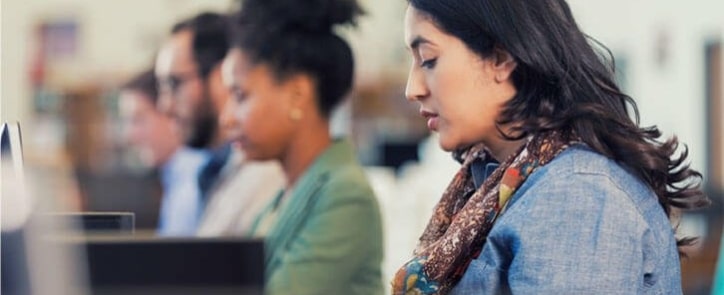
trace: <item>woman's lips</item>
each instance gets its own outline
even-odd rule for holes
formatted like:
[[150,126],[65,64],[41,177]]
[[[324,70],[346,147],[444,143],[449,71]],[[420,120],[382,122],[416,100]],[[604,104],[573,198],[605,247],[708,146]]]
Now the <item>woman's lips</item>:
[[421,109],[420,111],[420,115],[426,118],[427,118],[427,126],[430,130],[435,131],[439,130],[438,129],[438,124],[439,119],[438,118],[438,114],[434,113],[433,112]]
[[233,147],[239,150],[243,150],[247,145],[246,142],[246,138],[240,135],[238,135],[233,137],[232,144]]
[[233,141],[232,144],[233,148],[237,149],[238,150],[243,150],[243,143],[241,141],[237,140]]

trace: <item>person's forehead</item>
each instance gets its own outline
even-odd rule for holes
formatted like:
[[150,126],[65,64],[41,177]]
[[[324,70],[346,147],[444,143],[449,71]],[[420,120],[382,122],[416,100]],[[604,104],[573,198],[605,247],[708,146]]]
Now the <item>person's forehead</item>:
[[119,112],[122,117],[130,117],[138,112],[141,107],[139,105],[139,100],[133,97],[135,94],[121,92],[120,96],[119,105]]
[[131,89],[123,90],[119,93],[120,106],[121,105],[125,108],[139,109],[146,108],[153,108],[153,104],[151,99],[144,93],[140,91]]
[[235,58],[235,66],[234,70],[237,72],[243,72],[247,73],[254,69],[256,65],[251,60],[248,54],[244,50],[236,49],[231,51]]
[[434,43],[431,41],[441,37],[442,32],[435,26],[430,17],[410,6],[406,12],[405,21],[405,44],[408,49],[416,49],[411,45],[421,45],[421,43],[429,44]]
[[180,70],[191,70],[195,68],[195,61],[193,57],[192,42],[192,35],[191,31],[185,30],[171,36],[164,45],[159,53],[156,66],[160,72],[170,72]]
[[235,77],[237,69],[237,60],[238,58],[233,50],[228,52],[226,56],[222,62],[221,71],[222,69],[222,80],[225,86],[232,87],[235,83]]
[[257,68],[250,60],[246,54],[241,50],[237,48],[230,50],[226,57],[222,66],[222,72],[225,77],[245,77],[249,75],[253,70]]

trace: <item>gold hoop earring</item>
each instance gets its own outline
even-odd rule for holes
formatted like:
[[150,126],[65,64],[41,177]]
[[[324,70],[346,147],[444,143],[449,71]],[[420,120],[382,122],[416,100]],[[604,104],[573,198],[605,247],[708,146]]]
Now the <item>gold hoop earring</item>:
[[301,110],[297,108],[295,108],[291,110],[289,115],[292,120],[297,121],[301,119],[303,115]]

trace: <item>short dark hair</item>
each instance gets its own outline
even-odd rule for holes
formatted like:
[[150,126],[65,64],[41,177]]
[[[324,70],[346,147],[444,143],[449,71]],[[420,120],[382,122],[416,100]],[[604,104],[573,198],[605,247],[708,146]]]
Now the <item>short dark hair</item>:
[[364,13],[356,0],[244,0],[242,4],[243,9],[234,16],[233,37],[233,46],[242,49],[253,63],[262,63],[269,66],[278,81],[282,81],[291,75],[301,73],[311,76],[315,82],[315,88],[317,95],[317,105],[323,116],[329,116],[332,110],[352,88],[354,74],[354,63],[352,51],[347,42],[332,31],[335,25],[355,24],[356,17]]
[[202,78],[207,78],[213,69],[223,61],[230,46],[228,29],[229,27],[228,16],[217,13],[204,12],[174,25],[171,32],[174,34],[187,30],[191,31],[193,35],[192,40],[192,48],[194,60],[198,65],[198,73]]
[[157,80],[153,70],[149,69],[139,74],[121,86],[120,90],[131,90],[140,92],[146,96],[154,106],[158,99],[159,93]]

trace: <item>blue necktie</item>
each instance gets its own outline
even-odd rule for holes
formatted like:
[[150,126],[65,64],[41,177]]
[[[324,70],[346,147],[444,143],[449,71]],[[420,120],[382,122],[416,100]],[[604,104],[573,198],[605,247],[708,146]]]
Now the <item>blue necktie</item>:
[[231,154],[231,144],[226,144],[212,153],[211,157],[206,165],[202,169],[199,175],[198,181],[201,199],[201,203],[205,206],[208,201],[211,190],[218,179],[223,168]]

